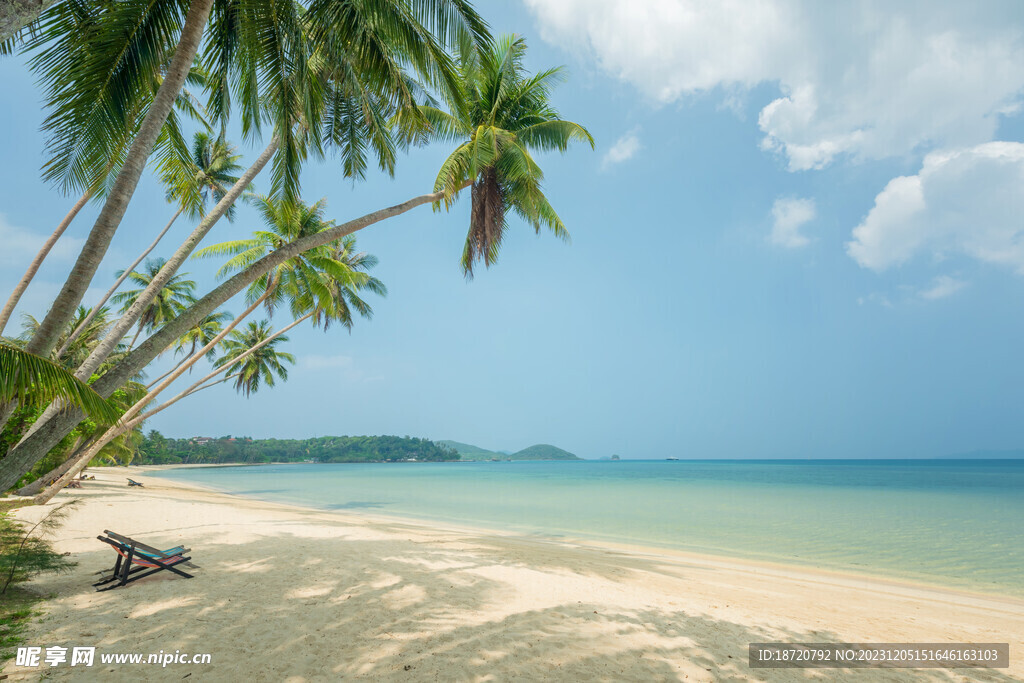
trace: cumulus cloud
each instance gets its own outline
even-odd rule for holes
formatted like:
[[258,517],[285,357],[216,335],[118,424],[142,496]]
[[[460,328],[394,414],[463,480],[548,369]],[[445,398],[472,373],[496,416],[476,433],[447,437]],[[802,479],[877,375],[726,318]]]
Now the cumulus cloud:
[[908,154],[917,150],[974,145],[994,138],[1000,115],[1017,111],[1024,82],[1024,55],[1019,6],[1012,2],[990,2],[982,12],[970,3],[822,3],[815,0],[722,0],[718,2],[683,0],[525,0],[539,22],[542,38],[592,58],[605,71],[632,84],[651,99],[665,103],[715,89],[727,100],[737,89],[745,91],[760,83],[777,83],[782,95],[764,105],[759,116],[763,148],[783,154],[791,171],[822,168],[841,156],[868,160]]
[[618,139],[603,157],[602,166],[604,168],[629,160],[641,149],[641,144],[637,135],[637,131],[631,131]]
[[919,255],[928,255],[937,260],[963,254],[980,261],[1008,266],[1024,275],[1024,155],[1024,144],[1013,142],[992,142],[960,150],[937,152],[927,155],[918,175],[895,177],[877,196],[873,207],[863,221],[853,231],[853,238],[846,246],[848,254],[863,267],[880,272],[902,264]]
[[801,228],[816,217],[816,206],[813,199],[780,198],[775,201],[772,208],[773,225],[769,240],[772,244],[790,249],[804,247],[810,243],[810,239],[800,232]]
[[968,283],[946,275],[942,275],[934,279],[931,286],[919,292],[920,297],[927,300],[935,300],[945,298],[951,296],[965,287]]

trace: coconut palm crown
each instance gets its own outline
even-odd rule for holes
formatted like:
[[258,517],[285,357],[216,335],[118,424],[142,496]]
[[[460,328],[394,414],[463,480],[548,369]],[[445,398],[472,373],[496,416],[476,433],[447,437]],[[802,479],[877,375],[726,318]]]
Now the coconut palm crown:
[[495,262],[506,230],[508,211],[514,212],[539,232],[543,226],[562,239],[568,239],[567,229],[542,191],[543,173],[530,152],[556,150],[563,153],[574,139],[594,145],[591,134],[581,125],[562,119],[549,101],[552,88],[565,77],[562,67],[549,69],[532,76],[525,72],[522,62],[526,49],[526,40],[517,36],[504,36],[486,50],[464,53],[460,64],[461,84],[460,101],[446,97],[450,113],[428,105],[405,111],[396,118],[405,129],[416,130],[414,119],[421,116],[425,123],[424,137],[462,142],[442,164],[433,190],[446,193],[442,201],[447,209],[461,190],[471,184],[472,203],[469,229],[461,263],[466,277],[472,277],[474,264],[482,260],[487,267]]
[[[275,384],[275,375],[282,380],[287,380],[288,373],[285,362],[294,364],[295,360],[293,355],[277,349],[277,345],[287,342],[289,338],[285,335],[281,335],[267,341],[274,334],[269,322],[265,321],[251,322],[241,331],[235,329],[223,342],[224,353],[215,363],[215,367],[229,366],[227,374],[235,377],[234,385],[237,391],[247,397],[260,388],[261,384],[272,388]],[[234,360],[260,343],[264,345],[240,361]]]
[[[236,153],[235,147],[225,140],[223,135],[215,137],[204,131],[194,133],[189,159],[182,159],[175,156],[160,162],[160,174],[167,189],[166,194],[167,201],[178,203],[190,216],[197,217],[203,215],[212,198],[214,204],[220,201],[238,180],[238,175],[244,168],[238,163],[242,156]],[[226,216],[230,222],[234,219],[235,209],[233,204],[227,211]]]
[[[354,239],[343,238],[302,253],[278,266],[274,270],[255,281],[247,293],[248,301],[254,301],[271,289],[265,301],[268,313],[285,300],[296,318],[317,306],[347,326],[352,325],[348,305],[367,317],[372,313],[369,307],[355,293],[363,288],[382,295],[387,292],[382,283],[363,271],[376,265],[376,257],[354,252]],[[308,205],[300,200],[253,195],[251,200],[263,218],[265,228],[255,231],[251,238],[220,243],[197,251],[192,258],[231,257],[217,272],[220,278],[240,271],[287,243],[333,228],[335,222],[324,218],[326,203],[324,199]],[[319,301],[315,305],[310,296]]]
[[[194,293],[195,281],[185,279],[187,274],[179,274],[170,279],[138,320],[138,332],[155,329],[177,316],[195,301]],[[121,313],[126,312],[164,266],[165,260],[161,258],[146,262],[143,272],[132,272],[128,279],[140,288],[119,293],[111,300],[116,304],[122,304]],[[121,276],[121,270],[116,274]]]

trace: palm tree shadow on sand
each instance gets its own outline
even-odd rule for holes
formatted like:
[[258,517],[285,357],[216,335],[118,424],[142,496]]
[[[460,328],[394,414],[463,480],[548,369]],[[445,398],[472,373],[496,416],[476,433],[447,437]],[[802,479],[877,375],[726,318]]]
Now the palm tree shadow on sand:
[[[32,626],[25,642],[42,646],[97,646],[99,652],[155,652],[211,653],[212,664],[146,668],[147,680],[179,680],[191,674],[195,680],[502,680],[834,680],[838,671],[750,669],[747,664],[748,643],[765,641],[840,642],[835,633],[765,630],[670,607],[623,610],[584,592],[531,602],[500,577],[504,571],[534,571],[538,577],[582,578],[610,585],[646,574],[665,574],[659,561],[600,549],[553,547],[550,555],[522,537],[487,537],[435,531],[423,542],[423,528],[389,522],[351,523],[325,513],[307,511],[308,519],[265,519],[226,528],[212,524],[174,525],[150,531],[146,538],[187,539],[201,568],[191,580],[158,576],[106,593],[93,593],[91,572],[111,565],[113,554],[101,548],[75,554],[80,565],[70,574],[39,579],[30,588],[57,596],[46,605],[47,616]],[[905,669],[868,672],[865,679],[894,681],[951,681],[944,670]],[[108,680],[138,680],[137,667],[96,664]],[[957,680],[1013,681],[998,671],[960,669]],[[47,678],[73,677],[79,671],[65,666],[47,670]],[[528,564],[519,559],[526,543],[531,547]],[[20,670],[8,664],[7,672],[16,678]]]

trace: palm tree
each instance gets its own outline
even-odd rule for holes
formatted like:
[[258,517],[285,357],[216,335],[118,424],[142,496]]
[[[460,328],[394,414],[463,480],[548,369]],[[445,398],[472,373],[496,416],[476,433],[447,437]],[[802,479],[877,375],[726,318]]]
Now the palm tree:
[[[225,323],[233,319],[232,313],[225,311],[220,311],[204,317],[201,321],[187,331],[178,341],[175,347],[175,353],[183,353],[185,357],[190,357],[195,354],[198,347],[207,345],[222,329]],[[187,345],[188,351],[184,351]]]
[[248,396],[260,388],[261,383],[268,387],[275,386],[275,375],[282,381],[287,380],[288,374],[284,362],[294,364],[295,360],[292,354],[278,350],[276,346],[289,340],[286,335],[277,336],[266,343],[242,360],[236,362],[237,357],[270,338],[274,334],[268,321],[264,320],[259,322],[250,322],[243,331],[233,331],[222,343],[224,351],[222,356],[215,361],[214,366],[218,368],[226,367],[229,374],[236,375],[234,386],[238,392]]
[[[167,201],[178,204],[192,216],[202,216],[208,206],[219,202],[239,179],[238,173],[244,169],[239,162],[242,157],[236,153],[236,148],[224,139],[223,133],[217,138],[202,130],[194,134],[191,149],[191,155],[186,164],[171,156],[162,159],[160,171],[163,182],[167,189]],[[232,205],[225,213],[229,221],[234,221],[235,209]]]
[[[113,322],[109,316],[110,310],[104,307],[97,312],[81,305],[77,310],[75,316],[61,336],[61,350],[51,353],[51,359],[69,369],[75,369],[107,333]],[[23,344],[30,340],[39,326],[39,321],[29,314],[24,314],[20,339]],[[79,332],[77,336],[71,340],[72,330]]]
[[365,290],[382,297],[387,295],[387,288],[380,280],[366,272],[377,266],[378,260],[375,256],[355,250],[356,240],[355,235],[347,235],[335,244],[330,259],[317,258],[312,262],[319,270],[319,277],[311,282],[305,279],[290,280],[280,289],[287,297],[292,316],[297,319],[308,313],[316,326],[326,330],[336,321],[351,331],[353,323],[352,310],[368,320],[373,316],[372,308],[358,293]]
[[565,151],[572,140],[588,142],[593,149],[593,138],[583,126],[561,118],[550,102],[551,88],[564,77],[562,67],[552,68],[532,76],[525,74],[522,63],[526,48],[525,39],[515,36],[504,36],[489,50],[467,56],[461,63],[461,101],[448,97],[451,114],[430,106],[419,107],[419,113],[427,121],[429,137],[461,143],[443,163],[433,189],[445,192],[443,201],[447,207],[467,183],[472,183],[472,205],[469,229],[461,263],[466,277],[472,277],[474,263],[482,259],[487,267],[495,261],[507,227],[506,217],[511,210],[539,232],[545,226],[560,238],[568,239],[568,231],[540,188],[544,175],[530,151]]
[[[202,214],[211,197],[219,202],[239,179],[234,174],[243,168],[237,163],[241,156],[234,153],[234,147],[227,143],[222,136],[215,139],[202,130],[194,134],[191,158],[183,162],[178,155],[166,155],[161,161],[161,174],[167,189],[167,201],[178,202],[179,208],[150,245],[125,269],[119,272],[119,277],[93,309],[101,308],[134,270],[159,243],[179,217],[187,211],[191,214]],[[78,327],[61,348],[59,355],[89,321],[88,317]],[[233,221],[235,212],[233,204],[225,213],[229,221]]]
[[[122,219],[149,156],[189,74],[209,19],[207,50],[202,60],[214,91],[211,110],[224,123],[234,101],[241,109],[244,135],[259,134],[264,121],[271,123],[279,151],[274,163],[273,186],[296,198],[299,166],[306,155],[302,141],[331,142],[331,137],[320,138],[323,87],[307,87],[302,77],[313,71],[329,78],[333,69],[352,69],[366,89],[381,94],[381,100],[410,105],[405,64],[415,69],[431,85],[448,88],[456,78],[437,35],[453,47],[487,40],[486,26],[465,0],[358,0],[354,3],[313,0],[306,7],[296,2],[220,2],[191,0],[185,12],[182,3],[160,0],[148,3],[61,3],[44,12],[26,46],[35,52],[33,66],[47,84],[47,106],[52,112],[45,125],[51,157],[45,168],[47,177],[70,187],[84,183],[98,164],[104,164],[131,139],[103,206],[78,259],[31,344],[34,352],[49,353],[58,333],[81,300]],[[154,94],[152,84],[159,75],[161,84]],[[295,123],[306,118],[305,133]]]
[[[121,145],[123,149],[110,155],[100,163],[93,163],[78,173],[87,173],[92,177],[88,182],[82,181],[87,187],[77,201],[40,248],[11,294],[0,314],[0,334],[6,326],[17,304],[53,247],[81,210],[91,199],[103,197],[120,168],[120,162],[130,139],[122,135]],[[155,152],[163,174],[180,169],[182,160],[189,161],[177,116],[172,111],[159,134]],[[194,119],[205,121],[195,106],[194,98],[185,91],[176,100],[177,107]],[[156,245],[174,222],[180,212],[168,224],[153,243],[128,270],[132,270]],[[102,307],[110,292],[94,308]],[[154,81],[154,90],[160,86],[160,78]],[[193,198],[191,203],[198,201]]]
[[[217,272],[219,278],[242,270],[282,246],[296,240],[323,232],[334,227],[334,222],[324,220],[325,198],[311,205],[304,202],[253,194],[252,199],[263,220],[265,228],[254,232],[251,238],[224,242],[199,250],[192,258],[232,256]],[[272,311],[282,296],[295,289],[295,279],[306,279],[310,284],[315,282],[314,273],[322,269],[330,270],[334,276],[344,279],[354,277],[351,270],[333,262],[334,246],[328,244],[298,255],[280,264],[272,271],[264,274],[251,285],[248,298],[250,302],[265,293],[269,294],[265,301],[268,312]],[[277,291],[268,292],[268,286]]]
[[[499,109],[520,107],[525,100],[534,100],[535,108],[545,114],[534,128],[521,128],[514,141],[501,133],[502,129],[495,127],[483,136],[494,138],[492,164],[476,163],[457,172],[456,164],[448,164],[449,172],[442,171],[442,178],[464,177],[463,181],[453,186],[451,182],[435,192],[418,196],[315,233],[292,240],[246,267],[209,292],[176,319],[158,330],[123,360],[97,380],[96,388],[103,395],[113,391],[142,369],[163,350],[195,323],[221,306],[230,298],[299,254],[325,246],[357,231],[426,204],[449,206],[464,187],[479,184],[483,187],[491,169],[497,174],[499,190],[503,179],[510,183],[501,196],[502,200],[486,203],[490,210],[521,212],[527,219],[551,226],[554,222],[548,212],[550,208],[539,189],[540,172],[533,160],[517,159],[517,149],[559,149],[575,136],[590,141],[590,136],[580,126],[558,119],[550,106],[538,100],[551,89],[553,76],[526,78],[515,62],[515,52],[501,60],[506,87],[521,90],[522,98],[499,96],[494,101]],[[49,447],[73,429],[77,418],[73,410],[50,416],[44,429],[24,438],[0,463],[0,488],[9,480],[14,481],[44,455]],[[447,134],[440,122],[434,122],[424,131],[435,137],[443,137]],[[472,145],[480,160],[486,160],[487,145]],[[405,110],[402,117],[415,122],[415,113]],[[517,168],[525,168],[530,178],[511,172]],[[466,58],[462,69],[469,74],[471,59]],[[505,224],[503,215],[500,231],[491,230],[492,235],[501,235]],[[448,160],[467,159],[465,153]],[[485,199],[476,197],[474,207]],[[483,252],[494,254],[489,245]],[[499,158],[508,166],[496,165]],[[504,119],[496,111],[495,120]],[[515,48],[520,56],[523,48]]]
[[[52,112],[43,127],[49,133],[52,156],[44,171],[51,179],[65,168],[72,174],[66,181],[89,190],[96,176],[90,172],[98,167],[109,168],[111,158],[123,159],[98,216],[65,283],[28,347],[30,351],[47,354],[56,346],[57,336],[81,301],[121,221],[145,167],[193,64],[214,0],[192,0],[183,16],[179,3],[138,4],[134,3],[101,3],[91,8],[88,3],[61,3],[49,9],[38,34],[41,43],[52,40],[59,44],[54,52],[39,52],[32,61],[52,77],[49,104]],[[163,77],[154,95],[152,84],[159,74]],[[84,166],[75,165],[84,158]]]
[[176,370],[195,356],[197,349],[208,344],[223,330],[224,324],[233,319],[232,314],[226,311],[221,311],[205,317],[183,335],[174,346],[175,355],[181,353],[183,358],[164,374],[160,376],[148,385],[147,389],[151,388]]
[[[142,330],[152,330],[175,318],[195,301],[194,295],[195,281],[183,279],[187,274],[175,276],[168,281],[138,320],[138,330],[129,347],[133,346]],[[164,266],[164,259],[148,260],[142,273],[131,273],[128,279],[141,288],[119,293],[113,297],[113,303],[122,305],[121,313],[127,311]]]
[[[70,458],[74,461],[54,469],[51,474],[58,479],[35,499],[39,503],[45,503],[66,485],[67,481],[112,442],[132,430],[136,430],[144,421],[190,395],[227,381],[236,380],[236,388],[247,393],[258,390],[261,380],[268,386],[274,386],[274,373],[286,380],[287,372],[280,360],[295,362],[289,354],[274,351],[272,345],[288,339],[283,334],[306,320],[313,319],[314,325],[327,329],[334,319],[350,328],[352,307],[365,317],[372,317],[372,308],[356,294],[363,288],[383,295],[387,293],[383,283],[361,271],[375,266],[375,257],[355,251],[355,237],[345,237],[336,248],[334,255],[338,263],[353,270],[353,277],[338,281],[325,271],[312,273],[316,281],[292,278],[285,280],[286,284],[263,294],[240,316],[202,348],[188,361],[190,365],[221,343],[229,331],[234,336],[224,344],[238,343],[237,347],[217,361],[217,368],[171,399],[143,414],[141,410],[183,372],[181,365],[172,370],[160,384],[124,412],[121,423],[109,429]],[[281,330],[271,333],[266,322],[259,324],[251,323],[245,333],[230,331],[238,322],[267,299],[269,293],[288,289],[288,299],[296,319]],[[230,373],[219,379],[215,378],[226,371]],[[39,488],[33,488],[29,494],[35,495]]]

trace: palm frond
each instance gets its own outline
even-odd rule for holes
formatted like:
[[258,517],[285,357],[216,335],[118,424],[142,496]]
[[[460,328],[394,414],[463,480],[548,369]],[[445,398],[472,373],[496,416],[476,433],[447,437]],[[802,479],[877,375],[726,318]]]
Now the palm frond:
[[122,412],[111,405],[92,389],[67,370],[52,362],[6,343],[0,342],[0,401],[34,402],[41,404],[62,400],[80,409],[95,420],[114,425],[120,418]]

